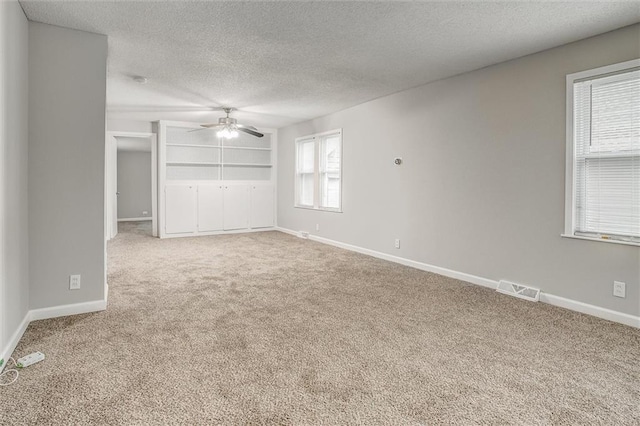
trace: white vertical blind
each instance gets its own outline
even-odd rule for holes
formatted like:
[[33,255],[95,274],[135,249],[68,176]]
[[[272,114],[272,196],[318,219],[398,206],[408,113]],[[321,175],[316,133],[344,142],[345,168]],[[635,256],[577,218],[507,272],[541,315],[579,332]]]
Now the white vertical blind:
[[575,208],[575,234],[603,236],[640,241],[640,70],[632,70],[612,75],[596,77],[574,83],[574,132]]

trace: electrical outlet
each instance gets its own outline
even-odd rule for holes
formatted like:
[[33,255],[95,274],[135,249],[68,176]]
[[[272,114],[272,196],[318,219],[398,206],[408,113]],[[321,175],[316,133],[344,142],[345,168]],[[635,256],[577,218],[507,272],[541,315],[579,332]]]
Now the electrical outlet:
[[613,295],[617,297],[624,298],[626,297],[626,285],[624,282],[614,281],[613,286]]
[[81,288],[81,275],[70,275],[69,282],[69,289],[72,290],[77,290]]
[[395,248],[398,249],[400,248],[400,239],[395,239]]

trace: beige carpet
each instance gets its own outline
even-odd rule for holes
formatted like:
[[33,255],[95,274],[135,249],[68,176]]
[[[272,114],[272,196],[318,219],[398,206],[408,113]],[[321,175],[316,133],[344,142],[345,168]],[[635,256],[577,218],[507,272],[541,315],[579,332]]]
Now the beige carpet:
[[109,246],[109,309],[105,312],[31,323],[14,356],[41,350],[48,359],[23,371],[17,384],[0,390],[0,421],[1,425],[44,424],[429,424],[583,424],[640,425],[640,331],[547,305],[524,302],[484,288],[275,232],[165,240],[149,238],[145,226],[130,223]]

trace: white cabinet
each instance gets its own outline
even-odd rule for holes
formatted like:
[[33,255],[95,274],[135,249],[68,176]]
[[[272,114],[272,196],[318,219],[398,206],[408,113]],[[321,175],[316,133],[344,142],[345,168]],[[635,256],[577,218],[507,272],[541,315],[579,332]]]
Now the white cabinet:
[[196,188],[192,185],[167,185],[165,189],[165,232],[168,234],[175,234],[192,233],[196,231],[196,208],[197,204],[196,195]]
[[250,185],[239,184],[237,185],[225,185],[224,188],[223,212],[224,220],[224,230],[230,230],[245,229],[249,227],[249,191]]
[[275,206],[274,193],[274,189],[273,185],[255,184],[251,186],[251,192],[250,199],[251,203],[250,210],[251,214],[250,221],[250,225],[252,229],[270,227],[274,226],[274,210]]
[[165,234],[169,235],[182,234],[194,234],[236,230],[264,228],[274,226],[275,194],[274,185],[270,184],[219,184],[170,184],[165,186]]
[[197,191],[198,197],[198,203],[197,210],[198,222],[197,226],[199,232],[205,232],[218,231],[223,229],[223,185],[198,185]]

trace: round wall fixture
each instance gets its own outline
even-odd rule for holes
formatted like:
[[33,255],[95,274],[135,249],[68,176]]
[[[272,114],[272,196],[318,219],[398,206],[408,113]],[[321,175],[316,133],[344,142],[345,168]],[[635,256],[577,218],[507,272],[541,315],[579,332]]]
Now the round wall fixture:
[[401,165],[402,163],[402,159],[401,157],[397,157],[394,159],[394,163],[397,165]]

